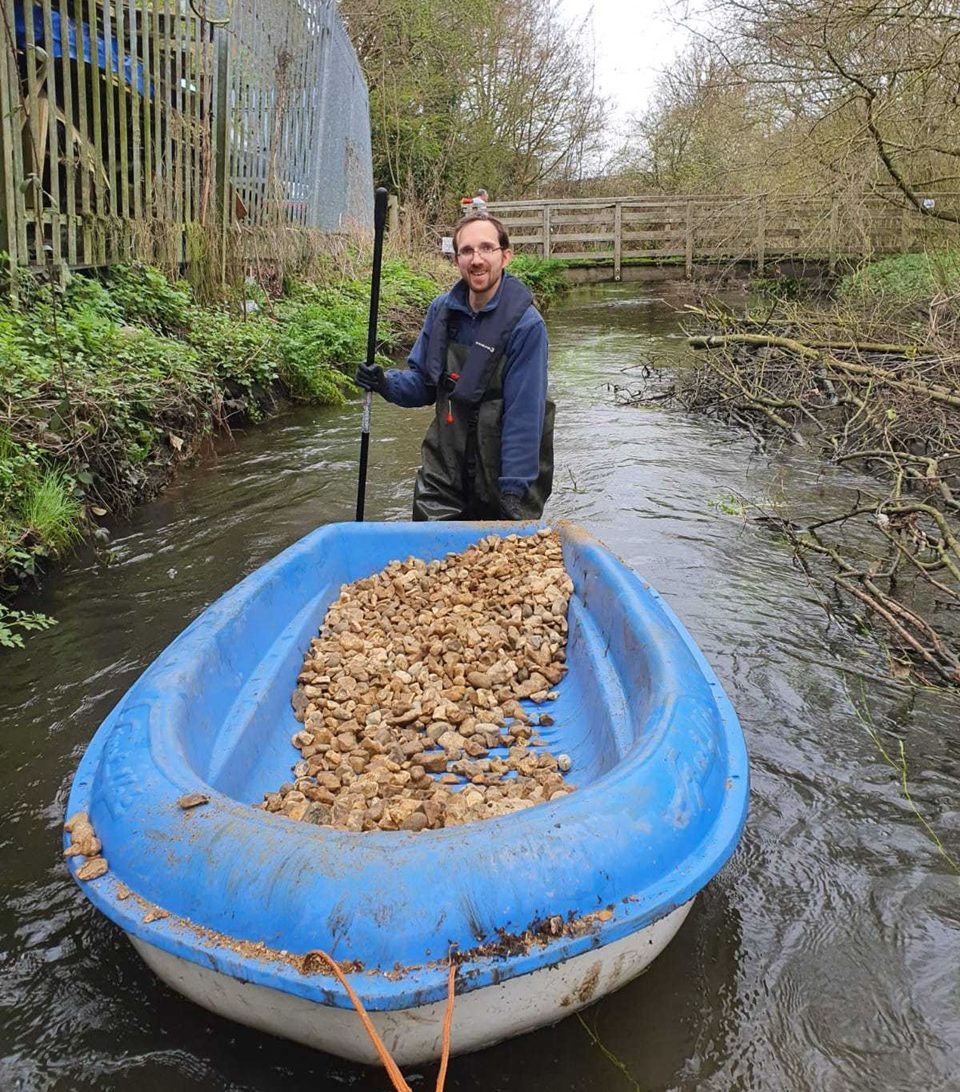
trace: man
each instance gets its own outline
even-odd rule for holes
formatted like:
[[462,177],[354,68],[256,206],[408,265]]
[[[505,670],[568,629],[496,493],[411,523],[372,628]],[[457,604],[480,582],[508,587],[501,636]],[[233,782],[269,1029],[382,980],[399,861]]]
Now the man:
[[355,378],[358,385],[404,407],[436,404],[436,413],[422,446],[422,464],[415,483],[413,520],[538,519],[552,488],[554,404],[547,399],[547,333],[528,287],[505,271],[513,255],[504,225],[483,210],[465,216],[454,231],[454,252],[462,280],[431,303],[423,327],[408,358],[409,368],[384,370],[376,365],[360,365]]

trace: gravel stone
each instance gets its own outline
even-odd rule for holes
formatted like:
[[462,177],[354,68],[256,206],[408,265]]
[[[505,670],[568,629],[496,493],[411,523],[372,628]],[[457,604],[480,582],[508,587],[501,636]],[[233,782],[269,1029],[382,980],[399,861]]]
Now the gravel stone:
[[532,536],[487,536],[463,552],[429,563],[413,558],[393,562],[371,576],[344,586],[306,652],[291,700],[296,718],[304,725],[290,740],[301,756],[292,766],[293,778],[256,806],[292,819],[354,832],[380,830],[417,832],[495,818],[562,797],[576,788],[562,777],[572,764],[568,755],[551,755],[529,724],[553,725],[550,714],[529,715],[519,701],[550,702],[566,671],[567,610],[573,584],[564,568],[558,534],[544,528]]

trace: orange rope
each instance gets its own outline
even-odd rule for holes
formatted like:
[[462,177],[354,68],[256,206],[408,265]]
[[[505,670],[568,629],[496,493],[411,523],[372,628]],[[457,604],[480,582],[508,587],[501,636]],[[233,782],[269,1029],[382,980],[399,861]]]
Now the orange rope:
[[358,1014],[393,1084],[395,1092],[413,1092],[378,1034],[362,1003],[335,961],[323,950],[314,950],[311,954],[318,956],[327,964],[346,991]]
[[450,1050],[452,1021],[454,1008],[455,990],[456,964],[451,953],[448,981],[448,996],[443,1026],[441,1062],[436,1085],[436,1092],[443,1092]]
[[[329,954],[322,950],[316,949],[309,954],[321,958],[327,965],[344,988],[363,1024],[393,1084],[395,1092],[412,1092],[395,1061],[376,1030],[362,1003],[338,965]],[[442,1031],[442,1052],[435,1092],[443,1092],[451,1044],[451,1035],[455,998],[455,982],[457,966],[451,950],[448,980],[448,995]]]

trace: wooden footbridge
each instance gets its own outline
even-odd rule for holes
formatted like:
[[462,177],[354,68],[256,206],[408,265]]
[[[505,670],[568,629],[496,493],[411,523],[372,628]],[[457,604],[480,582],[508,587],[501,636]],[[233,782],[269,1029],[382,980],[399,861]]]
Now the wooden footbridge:
[[[516,251],[563,259],[573,265],[611,267],[614,280],[621,280],[624,265],[682,265],[688,278],[698,263],[749,262],[761,273],[768,263],[802,260],[825,262],[832,268],[839,262],[922,249],[937,240],[939,247],[956,228],[904,205],[900,197],[869,196],[856,201],[813,197],[673,195],[644,195],[598,199],[531,200],[490,202],[489,211],[504,221]],[[960,194],[930,194],[936,208],[960,209]]]

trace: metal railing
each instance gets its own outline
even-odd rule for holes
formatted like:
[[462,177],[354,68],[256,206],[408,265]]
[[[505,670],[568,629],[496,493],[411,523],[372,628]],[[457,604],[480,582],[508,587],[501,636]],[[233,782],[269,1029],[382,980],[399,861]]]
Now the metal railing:
[[0,244],[14,265],[100,265],[128,259],[189,261],[205,229],[285,227],[339,231],[372,223],[371,157],[366,85],[333,0],[34,0],[0,0],[3,22],[0,49]]

